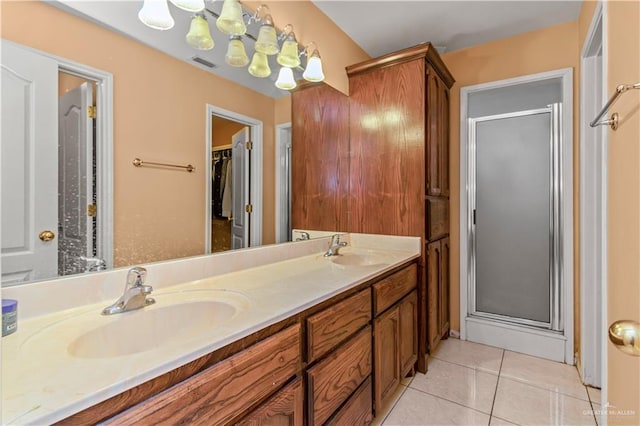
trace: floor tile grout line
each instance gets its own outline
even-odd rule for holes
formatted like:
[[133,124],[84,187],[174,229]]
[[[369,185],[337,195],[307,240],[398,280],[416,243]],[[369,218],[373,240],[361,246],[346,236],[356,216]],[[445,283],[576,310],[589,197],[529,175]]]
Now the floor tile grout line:
[[387,412],[383,419],[380,422],[380,426],[384,426],[384,423],[398,403],[408,388],[409,387],[401,384],[402,388],[403,386],[404,388],[398,397],[394,402],[393,404]]
[[505,351],[503,350],[499,369],[498,373],[498,377],[496,383],[495,389],[490,412],[490,418],[489,422],[491,423],[491,418],[493,417],[493,413],[496,399],[497,395],[498,386],[500,381],[502,366],[504,362]]
[[438,395],[433,394],[429,392],[419,389],[411,387],[406,388],[410,389],[441,400],[446,401],[467,409],[489,416],[489,414],[476,408],[470,407],[463,404],[459,402],[454,401]]
[[564,396],[579,400],[585,402],[591,402],[588,395],[586,400],[577,396],[573,395],[557,390],[547,388],[525,380],[526,379],[521,379],[510,377],[506,377],[500,376],[507,380],[522,384],[542,390],[553,392]]
[[588,390],[588,386],[586,385],[584,385],[586,391],[588,396],[590,407],[591,405],[591,411],[594,418],[595,424],[597,426],[598,426],[598,422],[594,407],[592,397],[591,399],[591,395]]
[[450,361],[444,359],[438,358],[434,356],[433,358],[438,360],[439,361],[458,366],[473,370],[484,373],[496,376],[500,373],[496,372],[485,369],[470,366]]

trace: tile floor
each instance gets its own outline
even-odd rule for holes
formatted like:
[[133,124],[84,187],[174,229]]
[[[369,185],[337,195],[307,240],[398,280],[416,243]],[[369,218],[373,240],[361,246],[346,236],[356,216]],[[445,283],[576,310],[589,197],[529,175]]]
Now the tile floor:
[[403,381],[387,410],[375,419],[374,424],[387,426],[404,425],[420,426],[425,425],[585,425],[597,425],[593,412],[600,409],[600,390],[582,386],[575,367],[479,344],[453,339],[449,339],[441,342],[434,356],[430,358],[428,372]]

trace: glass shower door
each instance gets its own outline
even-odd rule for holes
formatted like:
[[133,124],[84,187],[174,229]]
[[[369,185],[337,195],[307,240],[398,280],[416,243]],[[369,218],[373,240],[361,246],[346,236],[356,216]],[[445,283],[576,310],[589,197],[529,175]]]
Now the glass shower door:
[[470,207],[471,284],[470,315],[558,331],[562,331],[562,317],[560,309],[559,240],[560,235],[559,223],[560,129],[561,112],[559,103],[546,108],[470,119],[471,176],[473,177],[469,195]]

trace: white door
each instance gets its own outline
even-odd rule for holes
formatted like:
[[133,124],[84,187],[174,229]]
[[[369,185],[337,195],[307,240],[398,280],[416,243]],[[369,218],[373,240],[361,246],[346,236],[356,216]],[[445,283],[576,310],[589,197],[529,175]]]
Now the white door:
[[2,283],[6,285],[57,276],[58,190],[57,186],[58,148],[57,100],[58,96],[58,66],[55,61],[2,41],[1,81],[2,93],[1,134],[2,244]]
[[94,173],[93,121],[88,110],[93,104],[92,89],[87,82],[59,98],[59,192],[58,196],[60,225],[59,226],[59,275],[66,275],[86,272],[89,266],[85,260],[95,257],[95,240]]
[[249,203],[250,197],[249,185],[250,179],[249,173],[250,169],[250,150],[247,150],[247,146],[250,136],[249,128],[246,127],[232,136],[232,180],[233,184],[232,215],[232,235],[231,248],[236,249],[248,246],[250,215],[246,207]]

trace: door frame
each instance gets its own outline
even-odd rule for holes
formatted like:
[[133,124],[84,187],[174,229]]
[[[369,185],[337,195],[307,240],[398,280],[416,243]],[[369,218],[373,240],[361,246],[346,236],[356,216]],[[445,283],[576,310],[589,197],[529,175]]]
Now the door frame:
[[262,242],[263,192],[262,180],[263,174],[263,122],[248,116],[213,105],[206,104],[205,166],[205,254],[211,254],[211,175],[212,147],[211,143],[212,131],[211,117],[215,116],[243,124],[250,127],[250,137],[252,144],[252,149],[250,167],[250,187],[248,203],[252,204],[253,208],[250,219],[250,230],[248,247],[260,246]]
[[113,91],[113,74],[61,57],[4,39],[2,39],[2,43],[8,43],[25,50],[50,58],[58,63],[58,72],[62,72],[95,82],[96,86],[96,108],[98,113],[96,119],[96,180],[97,228],[96,232],[98,241],[97,248],[97,256],[105,261],[107,269],[113,268],[114,246],[113,239],[114,219],[113,200],[114,196],[113,165],[113,110],[114,106]]
[[565,68],[556,70],[463,87],[460,90],[460,203],[459,211],[460,217],[460,263],[459,267],[460,277],[460,339],[467,340],[467,321],[474,326],[489,326],[502,333],[503,341],[509,341],[515,332],[526,330],[530,333],[530,341],[523,350],[537,350],[544,341],[555,334],[535,329],[529,329],[504,323],[473,318],[468,318],[470,289],[470,234],[472,215],[469,209],[469,127],[468,108],[469,96],[477,92],[540,81],[560,78],[562,82],[562,108],[564,118],[562,128],[561,190],[562,194],[560,223],[563,230],[560,240],[562,242],[563,254],[560,264],[562,275],[563,290],[562,294],[563,302],[564,333],[556,335],[559,341],[557,347],[561,344],[565,347],[558,351],[557,359],[571,365],[575,362],[574,358],[573,289],[574,284],[573,271],[574,264],[573,239],[573,68]]
[[276,232],[276,243],[286,242],[289,240],[282,235],[288,224],[287,217],[290,213],[289,208],[290,205],[289,200],[291,195],[287,190],[286,161],[286,143],[285,134],[288,130],[289,136],[289,142],[291,142],[291,122],[276,125],[275,132],[275,148],[276,152],[275,165],[275,173],[276,225],[275,234]]
[[[602,403],[607,401],[607,352],[607,220],[607,205],[608,181],[607,177],[608,139],[609,126],[598,126],[593,130],[588,123],[597,113],[592,88],[595,77],[596,63],[591,57],[594,49],[602,48],[602,63],[599,70],[600,75],[601,99],[607,101],[607,35],[606,2],[598,2],[581,51],[580,112],[580,193],[580,248],[581,304],[581,339],[579,372],[584,383],[588,385],[594,384],[591,372],[597,361],[597,351],[600,351],[600,378]],[[582,225],[589,218],[585,217],[589,211],[600,211],[600,220],[596,223],[597,229]],[[588,177],[597,175],[601,177],[596,191]],[[591,313],[600,310],[600,321]],[[596,275],[597,279],[589,280],[583,278]],[[599,421],[606,425],[606,416]],[[588,161],[588,157],[595,157],[596,161]],[[586,156],[589,149],[591,156]]]

